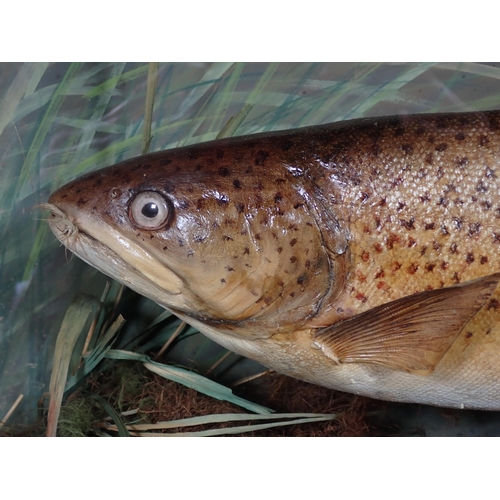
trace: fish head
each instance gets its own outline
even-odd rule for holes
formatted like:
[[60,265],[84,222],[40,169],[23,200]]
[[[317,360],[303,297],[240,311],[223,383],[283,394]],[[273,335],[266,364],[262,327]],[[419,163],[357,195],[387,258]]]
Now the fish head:
[[294,328],[316,314],[325,295],[332,293],[334,265],[316,209],[312,205],[302,178],[267,151],[245,144],[224,141],[218,145],[192,147],[146,155],[91,173],[64,186],[51,195],[47,206],[52,212],[50,225],[57,238],[81,258],[98,269],[165,307],[191,315],[202,321],[233,324],[251,321],[257,326],[255,335],[269,335],[271,331],[281,331]]

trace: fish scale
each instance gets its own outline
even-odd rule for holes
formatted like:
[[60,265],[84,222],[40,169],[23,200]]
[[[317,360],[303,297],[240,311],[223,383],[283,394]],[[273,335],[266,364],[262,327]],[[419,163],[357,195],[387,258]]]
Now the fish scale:
[[[49,223],[55,235],[83,260],[171,310],[218,343],[288,375],[329,387],[382,399],[463,408],[500,409],[500,293],[497,288],[500,277],[500,111],[373,118],[223,140],[156,153],[131,159],[75,180],[52,194],[46,206],[52,213]],[[156,203],[145,205],[140,196],[144,193]]]

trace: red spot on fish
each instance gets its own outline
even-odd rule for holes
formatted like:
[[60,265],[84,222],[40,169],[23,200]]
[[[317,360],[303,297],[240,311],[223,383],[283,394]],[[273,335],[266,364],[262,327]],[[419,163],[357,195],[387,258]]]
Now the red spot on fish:
[[355,297],[358,300],[364,303],[369,299],[362,293],[357,293]]

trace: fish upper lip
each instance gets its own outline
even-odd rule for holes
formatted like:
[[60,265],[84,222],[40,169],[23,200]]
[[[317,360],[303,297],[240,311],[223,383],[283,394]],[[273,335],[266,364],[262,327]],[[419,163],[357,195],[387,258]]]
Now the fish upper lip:
[[[117,252],[102,241],[85,231],[78,222],[65,211],[55,204],[51,203],[43,203],[38,208],[51,211],[52,216],[49,220],[49,224],[57,239],[71,251],[91,266],[96,267],[102,272],[107,275],[131,288],[135,280],[126,279],[125,273],[118,273],[118,277],[112,273],[106,270],[106,261],[109,259],[120,264],[123,269],[139,277],[142,282],[149,284],[151,288],[156,288],[164,294],[171,296],[182,296],[182,290],[176,291],[170,290],[156,283],[138,269],[131,263],[121,257]],[[92,253],[100,253],[102,258],[96,259],[91,257]],[[158,298],[149,297],[158,302]],[[117,266],[110,266],[111,270]],[[138,291],[144,295],[144,291]],[[167,303],[164,307],[168,307]]]

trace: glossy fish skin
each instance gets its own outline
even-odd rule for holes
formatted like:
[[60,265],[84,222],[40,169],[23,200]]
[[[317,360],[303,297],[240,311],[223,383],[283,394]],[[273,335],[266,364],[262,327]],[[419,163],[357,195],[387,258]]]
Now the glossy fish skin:
[[[500,112],[424,115],[365,119],[291,131],[236,138],[147,155],[95,172],[64,186],[50,197],[51,227],[58,238],[84,260],[173,311],[219,343],[279,371],[315,383],[376,398],[466,408],[500,409],[500,293],[496,290],[500,268]],[[157,230],[140,229],[129,217],[135,195],[151,190],[168,200],[169,216],[167,223]],[[393,338],[387,339],[383,333],[393,317],[398,320]],[[414,323],[409,326],[397,308],[414,313]],[[438,308],[434,299],[442,288],[443,292]]]

